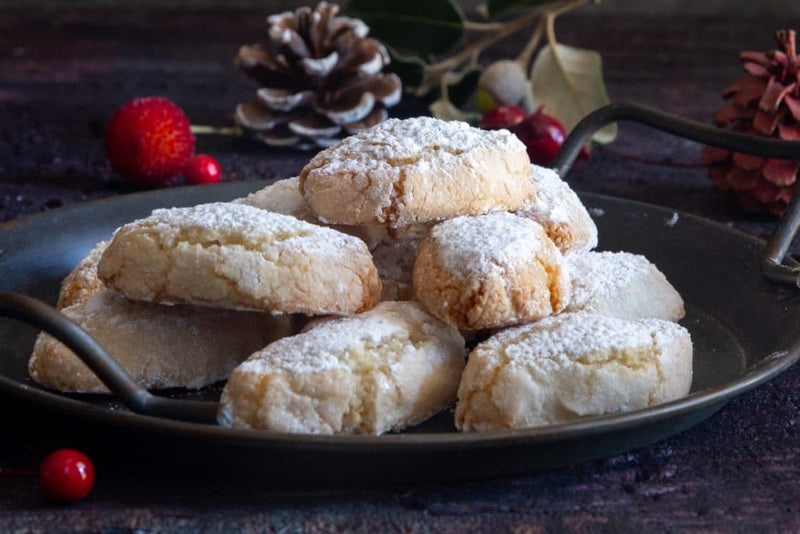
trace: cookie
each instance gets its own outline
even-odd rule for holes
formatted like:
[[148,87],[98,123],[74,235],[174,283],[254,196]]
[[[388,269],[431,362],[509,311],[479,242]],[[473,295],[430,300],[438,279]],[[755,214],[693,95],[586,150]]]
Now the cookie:
[[420,239],[412,237],[406,237],[387,241],[380,244],[372,251],[373,261],[378,271],[382,285],[381,300],[411,300],[413,296],[413,287],[412,282],[415,259]]
[[578,254],[569,255],[566,259],[572,274],[572,297],[565,310],[569,312],[585,311],[627,319],[656,318],[671,321],[679,321],[685,314],[683,299],[676,289],[672,286],[661,271],[644,256],[623,252],[586,252]]
[[[303,198],[299,190],[299,176],[276,181],[260,190],[238,199],[233,200],[234,203],[244,204],[274,212],[292,216],[304,221],[319,225],[324,225],[314,213]],[[364,241],[370,250],[389,237],[386,227],[382,225],[333,225],[331,227],[339,231],[358,237]]]
[[353,313],[371,308],[379,299],[381,287],[377,272],[365,243],[357,238],[284,215],[241,204],[229,203],[211,203],[188,208],[158,209],[150,216],[127,225],[118,230],[98,264],[98,275],[105,284],[136,300],[166,303],[185,303],[233,309],[263,310],[276,313],[335,314]]
[[100,241],[89,252],[62,281],[57,304],[57,309],[65,308],[71,305],[85,302],[95,294],[106,289],[104,284],[97,276],[97,265],[108,244],[108,241]]
[[419,246],[413,274],[414,295],[431,313],[462,330],[474,330],[502,327],[530,322],[563,310],[570,298],[570,278],[567,266],[561,253],[539,223],[506,212],[473,217],[459,217],[436,224]]
[[598,241],[598,232],[595,223],[576,193],[558,175],[554,170],[535,165],[531,165],[535,194],[528,198],[522,207],[514,213],[529,218],[543,225],[548,235],[564,254],[586,251],[596,248]]
[[470,354],[459,388],[455,417],[457,429],[465,432],[533,427],[574,421],[586,417],[630,411],[681,398],[689,393],[692,377],[692,343],[688,331],[676,323],[654,319],[628,320],[587,313],[572,313],[549,317],[534,323],[504,330],[478,345]]
[[[62,309],[62,313],[80,325],[112,355],[142,388],[155,389],[178,387],[197,388],[225,379],[235,367],[251,354],[286,332],[289,326],[287,317],[274,317],[268,314],[181,306],[167,306],[131,301],[110,290],[103,290],[82,303],[76,303]],[[104,393],[109,391],[81,360],[69,349],[48,334],[41,333],[37,339],[29,363],[29,374],[33,379],[47,388],[69,392]]]
[[472,127],[461,121],[444,121],[428,117],[418,117],[404,120],[389,119],[373,127],[346,138],[339,143],[318,153],[303,169],[300,175],[300,190],[310,207],[324,222],[344,224],[384,224],[394,227],[467,215],[518,209],[533,193],[529,158],[522,142],[507,130],[488,131]]
[[221,396],[221,412],[233,427],[262,429],[274,432],[314,434],[365,434],[376,435],[392,430],[397,431],[425,420],[453,403],[464,362],[464,341],[458,331],[433,317],[414,302],[384,302],[364,314],[315,322],[306,332],[278,340],[250,357],[232,373]]

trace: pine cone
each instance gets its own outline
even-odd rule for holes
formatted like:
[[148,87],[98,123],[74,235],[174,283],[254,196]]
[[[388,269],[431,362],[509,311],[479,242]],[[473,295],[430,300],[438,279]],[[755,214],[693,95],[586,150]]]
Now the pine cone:
[[[800,59],[796,52],[795,32],[791,30],[779,30],[774,34],[781,49],[764,53],[747,51],[740,53],[740,59],[747,74],[722,91],[722,97],[731,100],[716,112],[715,121],[718,125],[734,131],[787,140],[800,140]],[[704,147],[701,161],[709,167],[709,176],[716,187],[734,190],[745,210],[767,210],[777,215],[781,215],[796,189],[799,161],[768,159],[729,151],[713,147]]]
[[329,146],[344,136],[374,125],[387,118],[387,109],[399,102],[402,90],[401,80],[394,74],[382,74],[381,69],[390,62],[386,49],[376,41],[367,37],[368,28],[361,20],[336,16],[340,6],[321,2],[315,10],[305,7],[268,17],[268,39],[266,43],[240,47],[235,65],[262,86],[250,101],[237,106],[234,119],[246,132],[271,145]]

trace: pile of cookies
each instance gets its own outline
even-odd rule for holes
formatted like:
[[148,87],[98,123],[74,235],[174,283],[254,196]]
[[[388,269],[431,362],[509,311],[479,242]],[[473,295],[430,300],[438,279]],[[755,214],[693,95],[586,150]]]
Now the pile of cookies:
[[[390,119],[316,154],[297,177],[281,180],[244,198],[186,208],[160,209],[117,230],[109,241],[98,244],[63,282],[58,307],[95,337],[145,388],[200,387],[227,379],[220,400],[222,419],[232,426],[280,432],[377,434],[402,430],[454,405],[454,427],[463,432],[540,426],[646,407],[687,395],[692,379],[692,344],[688,331],[676,323],[685,314],[681,297],[652,263],[638,254],[593,251],[598,242],[597,227],[575,193],[551,170],[531,165],[523,144],[507,130],[489,131],[423,117],[404,120]],[[32,378],[46,387],[71,392],[106,392],[106,388],[70,350],[42,332],[28,364]]]

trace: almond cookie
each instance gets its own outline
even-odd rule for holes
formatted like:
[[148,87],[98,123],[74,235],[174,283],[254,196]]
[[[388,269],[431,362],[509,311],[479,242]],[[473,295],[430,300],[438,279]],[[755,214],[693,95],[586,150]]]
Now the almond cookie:
[[62,281],[57,304],[57,309],[65,308],[71,305],[85,302],[95,294],[105,289],[105,284],[97,277],[97,265],[108,244],[108,241],[101,241],[88,253]]
[[628,320],[586,313],[555,315],[534,323],[505,330],[478,345],[470,354],[459,388],[455,419],[457,428],[465,432],[533,427],[568,422],[584,417],[629,411],[677,399],[689,394],[692,377],[692,344],[688,331],[675,323],[654,319]]
[[365,243],[355,237],[288,216],[241,204],[229,203],[211,203],[193,207],[155,210],[151,216],[124,226],[118,230],[102,257],[98,267],[98,276],[109,286],[136,300],[166,303],[188,303],[222,308],[262,310],[276,313],[337,314],[353,313],[371,308],[380,296],[381,286],[377,272]]
[[[233,202],[252,206],[274,212],[292,216],[304,221],[319,225],[323,224],[308,205],[300,193],[299,188],[299,176],[276,181],[262,189],[246,196],[232,201]],[[380,225],[333,225],[332,228],[359,238],[363,240],[371,250],[388,237],[387,227]]]
[[477,330],[521,324],[539,319],[562,310],[570,300],[570,276],[562,254],[538,223],[506,212],[473,217],[459,217],[437,224],[419,246],[413,274],[414,295],[431,313],[462,330]]
[[319,153],[305,166],[300,175],[300,191],[312,209],[323,221],[342,224],[385,224],[395,227],[459,216],[518,209],[533,193],[529,158],[522,142],[507,130],[488,131],[472,127],[461,121],[444,121],[428,117],[419,117],[405,120],[389,119],[369,129],[362,131]]
[[543,225],[548,235],[564,254],[586,251],[596,248],[598,241],[598,233],[596,225],[576,193],[558,175],[554,170],[532,164],[532,176],[536,192],[532,197],[528,198],[522,207],[514,213],[527,217]]
[[627,319],[654,318],[676,322],[685,316],[683,299],[658,268],[643,256],[624,252],[586,252],[578,254],[569,255],[566,259],[572,274],[572,298],[565,310],[569,312],[585,311]]
[[383,242],[372,251],[374,264],[378,270],[382,285],[381,300],[411,300],[413,296],[413,289],[412,282],[415,259],[420,239],[411,237],[407,237]]
[[[131,301],[111,290],[103,290],[84,302],[71,305],[60,311],[79,324],[111,354],[142,387],[155,389],[176,387],[197,388],[222,380],[240,363],[251,354],[288,330],[288,317],[275,317],[264,313],[209,309],[184,306],[167,306]],[[69,349],[48,334],[41,333],[37,339],[29,363],[29,373],[33,379],[48,388],[69,392],[104,393],[109,391],[83,362]]]
[[390,430],[397,431],[420,422],[454,403],[456,391],[464,363],[464,340],[457,331],[424,311],[417,302],[384,302],[366,313],[316,322],[304,333],[278,340],[250,357],[232,373],[221,396],[221,414],[233,427],[262,429],[275,432],[318,434],[363,434],[378,435]]

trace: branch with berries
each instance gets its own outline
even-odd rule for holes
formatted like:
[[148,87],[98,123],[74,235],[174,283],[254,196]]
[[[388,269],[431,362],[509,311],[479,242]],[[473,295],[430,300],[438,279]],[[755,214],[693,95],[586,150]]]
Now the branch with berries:
[[[531,130],[555,130],[567,133],[588,113],[609,103],[602,72],[602,59],[597,52],[564,45],[557,40],[555,27],[558,16],[598,0],[491,0],[477,11],[480,20],[469,20],[454,1],[448,0],[411,0],[402,4],[388,1],[352,0],[346,12],[361,18],[370,26],[373,36],[385,44],[392,58],[389,68],[400,75],[408,92],[417,97],[432,97],[430,113],[438,118],[465,120],[489,126],[529,131],[520,137],[527,141]],[[504,41],[503,50],[507,50],[509,37],[521,43],[513,57],[502,57],[485,66],[481,63],[494,46]],[[593,140],[604,143],[612,141],[617,133],[612,125],[598,133]],[[537,150],[535,159],[547,164],[550,160]],[[550,144],[555,142],[557,136],[550,136]]]

